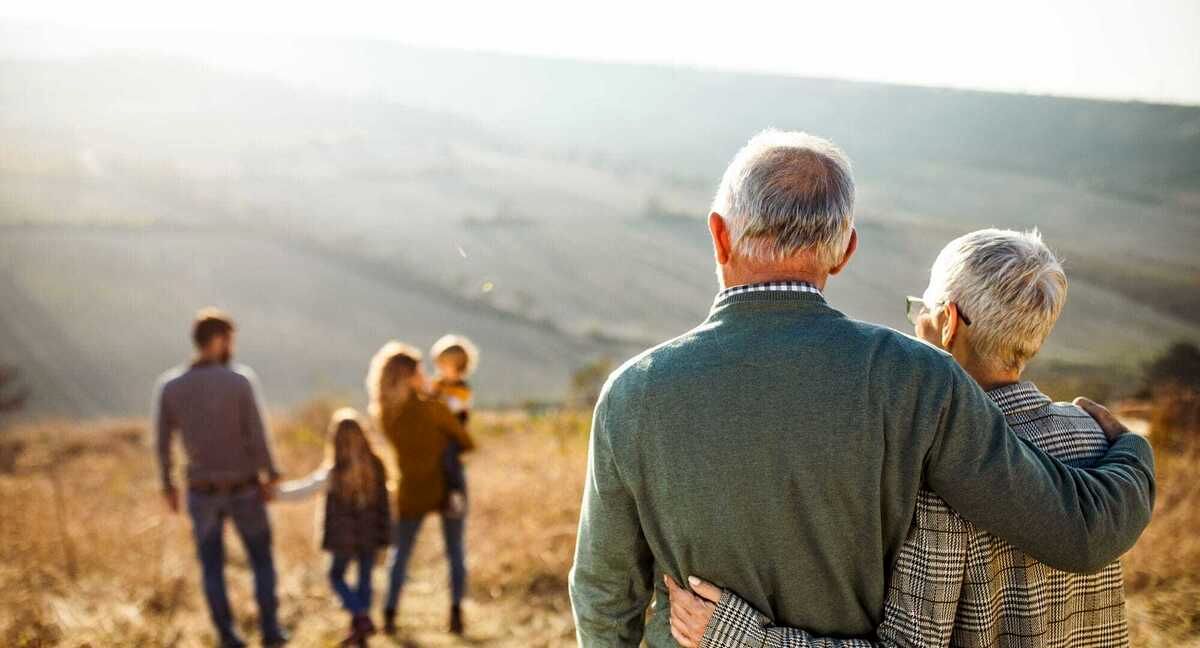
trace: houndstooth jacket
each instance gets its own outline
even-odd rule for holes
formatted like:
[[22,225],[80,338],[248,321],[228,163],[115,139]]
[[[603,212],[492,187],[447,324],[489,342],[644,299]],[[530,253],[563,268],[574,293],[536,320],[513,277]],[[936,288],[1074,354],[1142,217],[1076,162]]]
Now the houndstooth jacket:
[[[1033,648],[1108,648],[1129,646],[1120,562],[1113,562],[1096,574],[1080,575],[1054,570],[958,516],[938,495],[924,488],[920,494],[912,526],[894,565],[877,637],[869,640],[816,637],[800,629],[776,626],[730,591],[723,594],[701,642],[702,647],[747,648],[861,648],[876,647]],[[1049,454],[1071,465],[1089,465],[1103,455],[1109,445],[1101,429],[1086,413],[1070,404],[1054,403],[1028,381],[988,391],[1016,432]]]

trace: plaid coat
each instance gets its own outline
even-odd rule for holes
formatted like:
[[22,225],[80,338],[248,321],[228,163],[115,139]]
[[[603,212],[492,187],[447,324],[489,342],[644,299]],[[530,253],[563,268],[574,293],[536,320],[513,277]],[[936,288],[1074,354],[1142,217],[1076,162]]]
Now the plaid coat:
[[[1054,570],[960,517],[937,495],[924,488],[920,494],[913,523],[896,560],[876,640],[816,637],[803,630],[776,626],[733,593],[724,592],[700,646],[736,648],[865,648],[873,646],[984,648],[1105,648],[1129,646],[1121,568],[1117,561],[1088,576]],[[988,392],[1016,432],[1065,464],[1088,466],[1104,454],[1109,444],[1097,424],[1083,411],[1071,405],[1052,402],[1031,383],[1024,382]]]

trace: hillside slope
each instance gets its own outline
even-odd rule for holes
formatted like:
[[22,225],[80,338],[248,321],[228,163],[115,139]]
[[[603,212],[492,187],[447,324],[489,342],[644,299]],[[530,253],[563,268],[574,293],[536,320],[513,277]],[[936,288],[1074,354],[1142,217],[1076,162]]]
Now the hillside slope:
[[[340,90],[280,72],[267,77],[186,59],[128,52],[72,59],[0,61],[0,362],[22,367],[34,392],[31,412],[88,415],[141,412],[155,375],[187,354],[186,323],[193,308],[212,302],[231,309],[243,325],[242,356],[262,373],[271,398],[290,404],[318,389],[358,393],[369,352],[392,336],[425,345],[449,329],[476,337],[485,351],[478,386],[485,403],[560,397],[572,370],[598,356],[622,357],[691,327],[704,316],[715,288],[704,216],[722,164],[751,132],[764,126],[800,127],[838,137],[858,164],[861,250],[845,275],[830,283],[829,298],[849,315],[903,328],[902,297],[922,290],[929,262],[947,239],[981,226],[1039,227],[1065,258],[1072,283],[1071,301],[1043,357],[1087,364],[1133,363],[1177,338],[1200,339],[1200,179],[1189,145],[1200,131],[1200,109],[1081,102],[664,69],[496,58],[495,78],[470,86],[479,58],[386,47],[374,67],[358,60]],[[773,102],[744,106],[714,101],[722,92],[774,97]],[[405,94],[403,81],[425,62],[425,93]],[[355,90],[355,74],[377,79],[377,93]],[[1020,147],[995,120],[1023,124]],[[1062,134],[1062,146],[1026,137],[1045,130]],[[593,96],[592,112],[575,110]]]

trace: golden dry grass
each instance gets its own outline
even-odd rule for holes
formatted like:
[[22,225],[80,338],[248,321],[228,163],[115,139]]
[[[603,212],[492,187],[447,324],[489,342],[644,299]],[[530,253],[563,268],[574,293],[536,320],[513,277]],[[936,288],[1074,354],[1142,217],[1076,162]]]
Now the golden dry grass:
[[[187,516],[168,516],[158,494],[154,462],[142,422],[102,421],[85,423],[58,422],[24,426],[4,432],[5,442],[26,444],[8,474],[0,474],[0,642],[6,646],[209,646],[212,636],[200,589]],[[517,414],[480,416],[475,428],[482,448],[469,462],[473,499],[467,530],[471,599],[466,606],[468,635],[459,641],[444,631],[449,600],[437,521],[430,518],[421,535],[401,607],[402,637],[373,640],[372,645],[438,646],[447,645],[556,646],[574,644],[565,579],[573,546],[584,467],[585,424],[578,414],[536,418]],[[272,509],[282,619],[299,647],[335,645],[346,623],[325,580],[326,558],[315,546],[315,502],[273,504]],[[299,476],[320,462],[323,427],[330,407],[322,403],[304,408],[276,427],[276,448],[290,475]],[[242,634],[256,637],[251,578],[235,534],[226,532],[232,558],[226,574]],[[386,583],[384,568],[375,569],[377,597]]]
[[[0,461],[0,625],[4,646],[207,646],[212,642],[185,516],[168,516],[158,498],[154,463],[141,421],[49,422],[19,427],[0,434],[1,444],[25,443],[10,466]],[[372,645],[439,646],[465,645],[562,646],[574,644],[565,579],[570,563],[584,469],[587,416],[575,412],[532,416],[520,412],[479,415],[474,425],[482,447],[469,463],[473,497],[468,532],[471,601],[467,607],[469,636],[460,641],[444,633],[448,589],[436,521],[431,519],[421,535],[401,613],[404,634],[396,640],[379,638]],[[1197,429],[1173,430],[1171,447],[1159,448],[1159,496],[1155,519],[1135,549],[1124,558],[1134,646],[1200,646],[1200,482],[1192,475],[1200,465]],[[282,616],[298,647],[334,645],[346,623],[325,581],[326,560],[314,543],[315,502],[272,505]],[[291,476],[299,476],[319,462],[324,423],[334,402],[318,402],[298,410],[276,425],[277,453]],[[243,633],[255,637],[250,577],[237,541],[229,534],[232,558],[227,577]],[[376,569],[377,593],[385,583],[384,569]]]
[[1200,478],[1200,394],[1163,393],[1158,395],[1150,407],[1150,427],[1155,443],[1157,486],[1156,508],[1152,522],[1133,550],[1123,558],[1133,645],[1151,647],[1200,646]]

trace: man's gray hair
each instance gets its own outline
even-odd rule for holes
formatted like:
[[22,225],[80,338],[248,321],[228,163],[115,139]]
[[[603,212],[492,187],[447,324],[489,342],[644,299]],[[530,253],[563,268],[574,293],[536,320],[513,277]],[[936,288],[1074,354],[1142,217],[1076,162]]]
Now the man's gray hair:
[[967,234],[952,241],[943,249],[932,266],[929,285],[923,298],[930,309],[952,301],[971,320],[969,338],[973,351],[996,368],[1020,371],[1040,348],[1056,322],[1066,301],[1068,283],[1060,262],[1044,243],[1039,231],[1019,232],[1010,230],[984,229]]
[[736,155],[725,172],[710,209],[725,218],[734,249],[748,258],[759,261],[780,261],[804,250],[811,251],[826,270],[841,262],[852,232],[855,189],[850,162],[842,151],[830,141],[801,132],[766,130],[753,137]]

